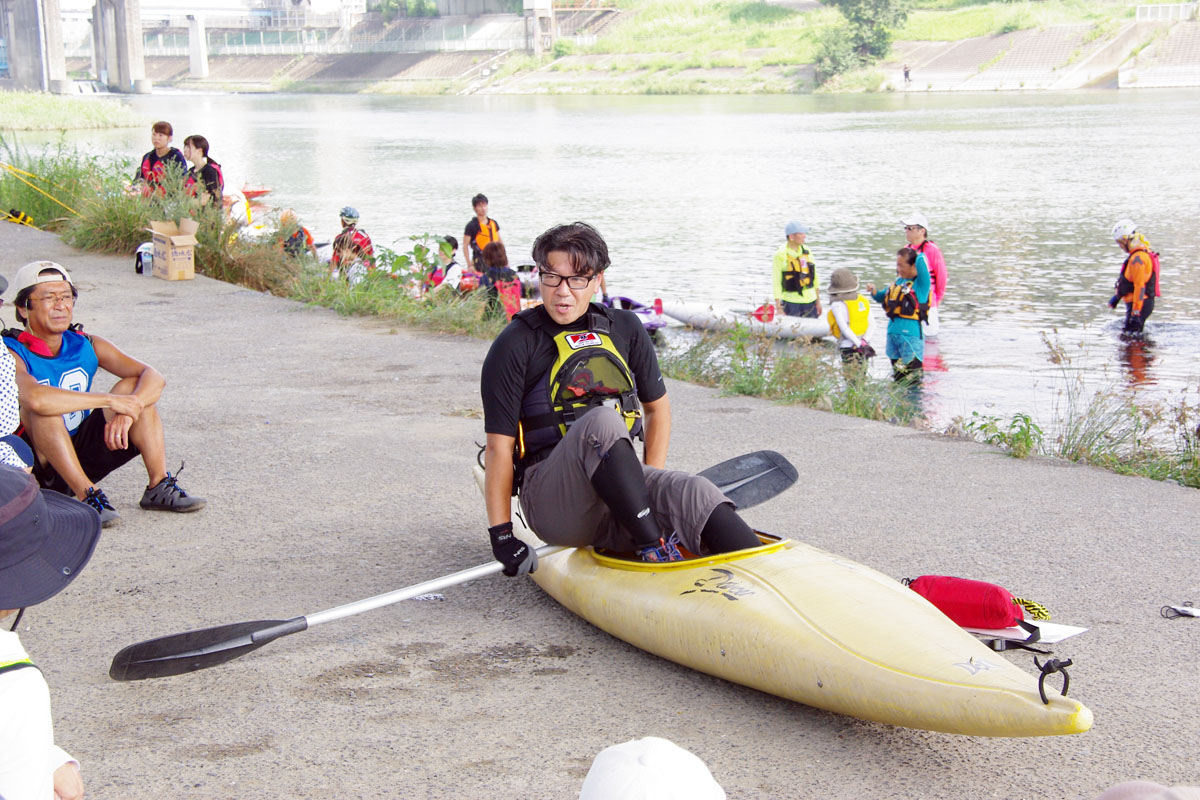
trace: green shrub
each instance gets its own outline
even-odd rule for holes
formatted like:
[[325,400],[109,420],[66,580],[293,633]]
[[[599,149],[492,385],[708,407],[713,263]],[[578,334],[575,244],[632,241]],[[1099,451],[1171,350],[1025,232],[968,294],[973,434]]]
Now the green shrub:
[[821,33],[818,39],[815,73],[818,84],[824,84],[837,75],[859,68],[862,64],[862,60],[857,51],[849,26],[845,25],[827,29]]

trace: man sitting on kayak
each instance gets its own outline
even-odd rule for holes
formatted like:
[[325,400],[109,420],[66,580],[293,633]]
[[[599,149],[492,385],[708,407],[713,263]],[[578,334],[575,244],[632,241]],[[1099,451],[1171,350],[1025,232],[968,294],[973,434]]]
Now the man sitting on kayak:
[[[640,320],[630,311],[608,309],[590,302],[609,261],[607,245],[595,228],[580,222],[553,227],[538,237],[533,247],[544,304],[517,315],[495,340],[484,362],[481,379],[486,434],[485,495],[493,552],[508,576],[523,574],[536,569],[536,553],[512,534],[511,497],[518,487],[522,511],[529,527],[548,543],[576,547],[591,546],[635,554],[644,561],[680,560],[680,545],[693,553],[733,551],[759,545],[759,540],[716,486],[706,479],[665,468],[670,430],[670,405],[654,349]],[[637,459],[632,436],[644,436],[644,465]]]

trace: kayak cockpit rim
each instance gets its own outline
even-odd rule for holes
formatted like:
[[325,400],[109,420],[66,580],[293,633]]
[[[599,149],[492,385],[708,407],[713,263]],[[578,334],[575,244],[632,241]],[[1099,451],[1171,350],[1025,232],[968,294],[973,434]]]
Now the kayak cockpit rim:
[[776,552],[783,549],[790,540],[755,531],[764,544],[757,547],[723,553],[687,558],[681,561],[669,562],[643,562],[591,550],[591,554],[599,564],[606,567],[631,571],[650,572],[661,572],[691,569],[699,567],[732,562]]

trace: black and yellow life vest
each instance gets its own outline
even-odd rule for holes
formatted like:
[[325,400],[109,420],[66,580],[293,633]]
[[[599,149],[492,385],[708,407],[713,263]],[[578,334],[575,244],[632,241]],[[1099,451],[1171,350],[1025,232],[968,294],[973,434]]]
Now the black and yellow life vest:
[[885,312],[890,319],[909,319],[922,322],[927,320],[929,307],[928,299],[923,302],[919,301],[911,282],[895,282],[889,286],[882,305]]
[[787,259],[786,266],[782,274],[782,287],[784,291],[802,293],[813,287],[815,282],[815,269],[811,261],[809,253],[804,250],[793,252],[790,248],[787,252]]
[[[542,454],[557,444],[575,421],[592,408],[609,404],[621,414],[631,434],[637,436],[641,434],[641,410],[632,372],[611,336],[611,320],[604,311],[594,306],[587,312],[587,326],[585,330],[547,331],[556,346],[557,354],[555,360],[544,376],[522,401],[515,456],[520,461]],[[550,321],[542,310],[535,309],[518,314],[516,318],[536,329],[544,329]]]

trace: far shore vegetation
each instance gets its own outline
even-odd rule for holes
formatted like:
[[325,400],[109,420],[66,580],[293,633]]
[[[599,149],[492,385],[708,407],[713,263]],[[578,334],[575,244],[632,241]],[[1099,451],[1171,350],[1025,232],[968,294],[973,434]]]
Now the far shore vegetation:
[[539,59],[522,56],[510,58],[499,72],[498,79],[539,70],[572,74],[569,84],[546,81],[548,91],[667,94],[726,92],[787,92],[816,86],[828,91],[877,91],[890,85],[874,65],[898,57],[893,51],[894,41],[953,41],[1057,25],[1091,24],[1094,38],[1112,36],[1134,13],[1136,0],[831,0],[812,6],[733,0],[620,0],[621,15],[591,45],[576,48],[569,40],[559,41],[553,53]]
[[25,91],[0,91],[0,130],[30,130],[43,131],[137,127],[147,123],[135,113],[117,97],[94,98]]
[[[0,197],[30,217],[36,227],[58,232],[68,243],[85,250],[128,256],[132,269],[135,248],[150,237],[146,230],[151,220],[193,217],[199,222],[196,270],[210,277],[334,310],[437,331],[490,339],[505,323],[479,292],[460,297],[448,289],[422,294],[418,288],[441,243],[434,236],[415,236],[396,249],[377,247],[379,269],[354,286],[327,278],[327,267],[308,257],[296,258],[284,254],[282,241],[292,230],[279,230],[276,219],[253,235],[231,223],[220,209],[200,206],[182,191],[182,175],[169,175],[165,193],[146,196],[126,191],[128,165],[60,148],[37,158],[0,140]],[[1049,456],[1200,488],[1200,405],[1184,394],[1172,403],[1145,403],[1134,394],[1117,390],[1088,391],[1065,350],[1047,337],[1047,357],[1063,371],[1052,417],[1045,430],[1026,413],[1006,418],[977,414],[956,421],[946,433],[996,445],[1015,457]],[[739,394],[875,420],[918,426],[924,425],[912,387],[869,375],[865,369],[843,367],[835,352],[821,344],[782,343],[738,329],[731,332],[678,339],[662,349],[661,362],[667,375]]]

